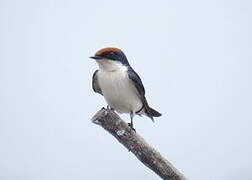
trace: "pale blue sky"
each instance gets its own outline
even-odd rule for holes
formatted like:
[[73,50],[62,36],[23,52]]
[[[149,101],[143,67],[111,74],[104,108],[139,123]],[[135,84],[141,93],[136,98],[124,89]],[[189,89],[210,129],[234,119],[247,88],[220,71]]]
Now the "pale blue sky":
[[[252,148],[251,144],[252,134],[252,94],[251,74],[252,44],[251,1],[219,0],[165,1],[117,1],[113,0],[99,1],[83,1],[79,0],[67,1],[54,0],[34,1],[0,0],[0,141],[0,180],[51,180],[118,179],[122,180],[137,179],[153,180],[159,178],[142,164],[110,135],[99,127],[91,123],[90,119],[101,107],[107,105],[102,97],[92,91],[91,86],[92,73],[98,68],[97,64],[88,57],[94,54],[96,50],[108,46],[115,46],[124,50],[131,64],[141,77],[144,83],[149,104],[163,114],[162,118],[157,118],[154,124],[147,118],[136,117],[135,127],[140,134],[191,180],[245,180],[252,179]],[[125,120],[129,122],[129,116],[121,115]]]

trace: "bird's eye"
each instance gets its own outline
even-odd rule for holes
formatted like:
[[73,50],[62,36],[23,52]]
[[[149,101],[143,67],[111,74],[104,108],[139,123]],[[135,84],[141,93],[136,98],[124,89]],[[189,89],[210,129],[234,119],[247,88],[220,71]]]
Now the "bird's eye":
[[114,56],[115,54],[116,53],[112,51],[110,52],[109,53],[110,56]]

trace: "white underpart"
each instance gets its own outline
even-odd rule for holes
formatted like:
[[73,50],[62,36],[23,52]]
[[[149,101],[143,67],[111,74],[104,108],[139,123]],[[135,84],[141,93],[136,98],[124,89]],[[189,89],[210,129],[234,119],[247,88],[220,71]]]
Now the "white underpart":
[[99,66],[99,70],[97,75],[98,77],[98,82],[102,91],[104,97],[109,106],[115,109],[117,112],[122,113],[130,113],[131,111],[135,112],[140,110],[142,107],[142,103],[138,95],[137,89],[136,89],[131,81],[128,77],[127,70],[128,70],[127,66],[122,65],[121,62],[104,59],[100,60],[96,60]]

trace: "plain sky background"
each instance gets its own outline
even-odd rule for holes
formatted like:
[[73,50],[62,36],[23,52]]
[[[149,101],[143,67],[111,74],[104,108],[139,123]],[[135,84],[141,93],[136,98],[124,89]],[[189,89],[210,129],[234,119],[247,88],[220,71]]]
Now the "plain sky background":
[[[89,59],[98,49],[109,46],[115,46],[124,50],[131,64],[141,77],[146,89],[146,95],[150,105],[164,114],[153,123],[146,117],[135,117],[135,127],[140,134],[191,180],[252,180],[252,174],[252,68],[252,0],[219,0],[137,1],[95,0],[91,1],[79,0],[68,1],[60,0],[23,0],[0,0],[0,180],[70,180],[100,179],[107,180],[118,179],[122,180],[135,179],[153,180],[160,178],[141,163],[109,134],[99,127],[91,123],[90,118],[106,103],[100,95],[94,93],[91,88],[91,76],[98,67],[94,60]],[[129,121],[129,115],[121,115],[125,120]]]

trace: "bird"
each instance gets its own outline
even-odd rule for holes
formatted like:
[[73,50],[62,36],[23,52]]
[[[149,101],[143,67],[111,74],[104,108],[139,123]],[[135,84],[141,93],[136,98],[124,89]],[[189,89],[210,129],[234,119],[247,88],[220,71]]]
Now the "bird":
[[98,93],[104,97],[108,105],[107,107],[119,113],[126,113],[130,114],[130,123],[128,123],[130,130],[135,130],[133,126],[133,119],[136,114],[140,116],[144,115],[150,118],[154,122],[154,117],[158,117],[162,115],[160,113],[149,106],[147,100],[145,96],[145,89],[143,85],[142,81],[139,76],[130,65],[126,56],[122,50],[118,48],[112,47],[107,47],[97,51],[94,56],[89,57],[97,62],[99,68],[93,73],[92,80],[92,87],[94,92]]

